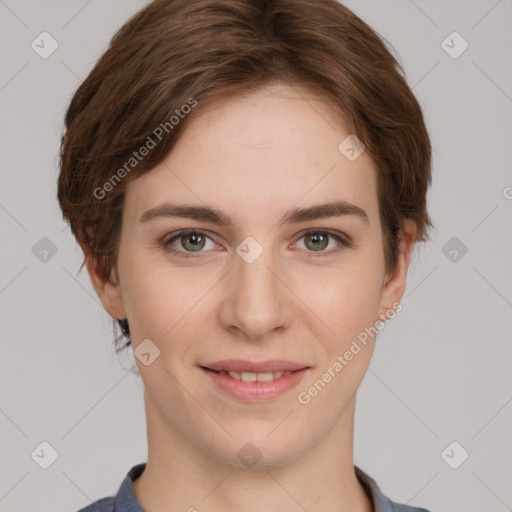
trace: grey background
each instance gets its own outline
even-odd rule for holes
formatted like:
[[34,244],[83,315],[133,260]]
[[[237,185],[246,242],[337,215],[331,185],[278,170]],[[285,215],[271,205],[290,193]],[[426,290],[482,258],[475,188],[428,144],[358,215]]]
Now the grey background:
[[[437,0],[352,0],[344,2],[393,45],[406,71],[407,79],[422,104],[434,147],[433,187],[429,193],[429,209],[436,227],[430,243],[418,246],[412,261],[401,313],[380,333],[372,363],[358,393],[354,462],[371,475],[390,498],[436,511],[497,512],[512,510],[512,336],[509,329],[512,316],[512,182],[511,159],[512,125],[512,2],[508,0],[441,1]],[[113,351],[111,322],[94,293],[85,269],[76,275],[83,256],[61,218],[56,199],[58,148],[65,109],[72,94],[106,48],[115,30],[146,2],[139,0],[62,0],[58,1],[0,0],[0,149],[1,153],[0,226],[1,231],[0,310],[1,322],[0,397],[0,511],[73,511],[116,491],[128,470],[148,456],[141,381],[127,371],[133,361],[130,356],[119,358]],[[42,59],[30,46],[42,31],[48,31],[60,46],[48,59]],[[30,455],[45,440],[58,451],[58,459],[45,471]],[[440,45],[455,30],[469,43],[469,48],[455,60]],[[470,455],[457,470],[447,465],[445,448],[456,440]],[[45,236],[58,250],[41,262],[32,249]],[[452,463],[460,458],[460,448],[447,452]]]

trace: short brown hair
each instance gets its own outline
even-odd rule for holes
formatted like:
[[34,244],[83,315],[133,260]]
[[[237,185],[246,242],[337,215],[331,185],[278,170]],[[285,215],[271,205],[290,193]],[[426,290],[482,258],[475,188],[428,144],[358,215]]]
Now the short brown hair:
[[[130,181],[149,171],[166,157],[191,119],[202,110],[183,107],[195,103],[203,106],[255,90],[272,82],[280,82],[304,87],[328,101],[344,126],[362,141],[377,170],[379,210],[383,233],[386,270],[392,270],[397,264],[401,223],[404,218],[414,219],[417,227],[417,241],[428,240],[427,229],[432,226],[426,207],[427,189],[431,182],[431,145],[420,105],[406,82],[402,67],[387,47],[387,42],[350,10],[335,0],[154,0],[124,24],[114,36],[109,47],[73,96],[65,117],[65,132],[61,142],[58,199],[64,218],[86,253],[81,269],[89,255],[96,257],[106,278],[116,268],[125,188]],[[142,159],[134,160],[134,151],[153,141],[158,125],[167,132]],[[131,343],[127,319],[117,319],[122,332],[127,341],[122,349]]]

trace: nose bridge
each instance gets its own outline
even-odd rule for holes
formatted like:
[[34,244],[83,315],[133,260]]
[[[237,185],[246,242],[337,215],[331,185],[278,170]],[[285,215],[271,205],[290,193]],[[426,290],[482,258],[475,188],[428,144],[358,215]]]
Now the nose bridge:
[[[238,247],[233,269],[230,273],[231,281],[229,303],[229,314],[224,320],[244,331],[248,337],[260,337],[271,331],[284,325],[286,321],[284,317],[287,306],[285,302],[286,288],[280,280],[279,271],[280,266],[275,252],[271,246],[263,243],[258,243],[253,237],[247,237]],[[270,245],[270,236],[265,239]]]

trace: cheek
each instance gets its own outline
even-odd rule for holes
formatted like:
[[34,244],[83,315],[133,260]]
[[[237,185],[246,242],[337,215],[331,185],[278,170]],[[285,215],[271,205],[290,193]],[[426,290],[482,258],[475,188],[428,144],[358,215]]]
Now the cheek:
[[[309,418],[321,417],[326,425],[335,422],[341,413],[353,398],[369,366],[373,352],[375,337],[375,328],[379,310],[380,280],[377,270],[362,266],[350,266],[340,272],[338,278],[323,282],[317,282],[322,292],[314,294],[315,302],[310,307],[329,328],[329,334],[321,337],[324,353],[311,379],[303,384],[299,391],[303,393],[297,397],[299,404]],[[319,326],[321,321],[316,320]]]
[[135,346],[139,339],[160,337],[173,323],[174,316],[182,303],[173,296],[179,293],[177,287],[172,285],[170,275],[166,278],[161,268],[153,265],[149,259],[135,253],[137,252],[124,250],[124,257],[119,259],[119,266],[122,277],[121,286],[123,301],[129,322],[132,339]]
[[347,336],[356,335],[362,329],[370,324],[373,325],[378,315],[380,303],[380,289],[381,279],[380,270],[376,264],[366,264],[364,259],[360,263],[347,265],[336,269],[330,269],[323,274],[318,274],[310,279],[306,279],[302,275],[301,294],[308,299],[305,301],[312,311],[316,312],[329,328],[332,333],[340,334],[336,338],[346,340]]
[[126,260],[125,265],[125,279],[123,289],[123,301],[129,321],[133,340],[135,345],[139,339],[149,338],[155,341],[159,346],[164,347],[167,340],[174,338],[189,338],[188,331],[201,324],[201,315],[205,315],[205,309],[208,305],[210,292],[215,283],[214,276],[209,277],[207,272],[197,272],[193,274],[184,270],[160,263],[151,265],[148,261],[135,262]]

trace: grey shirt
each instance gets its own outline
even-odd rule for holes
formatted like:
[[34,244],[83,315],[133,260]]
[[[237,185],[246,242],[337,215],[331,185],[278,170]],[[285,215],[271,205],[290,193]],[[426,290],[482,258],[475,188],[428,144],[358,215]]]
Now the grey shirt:
[[[140,476],[145,468],[146,463],[141,463],[131,468],[127,475],[122,482],[118,492],[116,496],[103,498],[80,510],[77,512],[145,512],[136,499],[133,491],[132,482]],[[354,465],[357,478],[366,491],[373,505],[373,512],[430,512],[426,509],[408,506],[393,502],[382,493],[375,481],[359,468]]]

